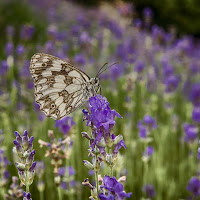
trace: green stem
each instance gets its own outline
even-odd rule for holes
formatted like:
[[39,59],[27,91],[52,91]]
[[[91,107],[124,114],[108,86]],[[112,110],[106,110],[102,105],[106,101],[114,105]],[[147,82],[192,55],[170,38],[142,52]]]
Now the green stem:
[[95,170],[95,179],[97,192],[97,198],[98,200],[99,188],[98,175],[98,171]]
[[44,199],[43,194],[44,193],[40,191],[39,194],[40,196],[40,200],[43,200]]
[[[97,200],[98,198],[99,192],[99,188],[98,175],[98,169],[95,169],[95,178],[97,193]],[[95,156],[96,162],[98,158],[96,153]],[[97,148],[95,145],[95,150],[97,153]]]
[[26,193],[29,193],[29,185],[27,184],[28,180],[28,171],[26,169]]
[[113,177],[113,167],[114,166],[110,167],[110,177]]
[[58,191],[58,194],[59,200],[62,200],[62,194],[60,186],[57,187]]

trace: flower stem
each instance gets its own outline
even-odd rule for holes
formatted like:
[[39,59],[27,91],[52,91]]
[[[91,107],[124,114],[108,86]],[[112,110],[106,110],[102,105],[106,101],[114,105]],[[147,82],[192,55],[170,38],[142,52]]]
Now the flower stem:
[[113,177],[113,167],[114,166],[110,167],[110,177]]
[[62,200],[62,195],[60,186],[57,187],[58,191],[58,196],[59,198],[57,199]]
[[45,199],[43,197],[43,192],[40,191],[39,193],[40,195],[40,200],[41,200]]
[[28,180],[28,173],[26,169],[26,193],[29,193],[29,184],[27,184]]
[[[99,188],[98,175],[98,169],[95,168],[95,180],[96,184],[97,196],[97,200],[98,198],[99,192]],[[97,154],[96,153],[95,156],[96,162],[98,158]],[[97,147],[95,145],[95,151],[97,151]]]
[[29,185],[26,185],[26,193],[29,193]]
[[98,171],[95,170],[95,179],[97,192],[97,200],[98,198],[99,192],[99,188],[98,175]]

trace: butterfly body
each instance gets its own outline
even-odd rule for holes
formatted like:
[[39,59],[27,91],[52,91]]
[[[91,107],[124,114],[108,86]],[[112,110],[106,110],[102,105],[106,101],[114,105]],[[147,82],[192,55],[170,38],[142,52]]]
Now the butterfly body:
[[43,111],[47,116],[57,120],[61,119],[67,115],[71,113],[81,106],[85,101],[89,100],[90,97],[95,95],[100,89],[99,81],[99,77],[91,78],[86,74],[80,70],[69,63],[62,60],[54,56],[46,54],[41,53],[37,53],[32,56],[30,64],[30,72],[34,80],[35,90],[35,100],[40,106],[41,111]]

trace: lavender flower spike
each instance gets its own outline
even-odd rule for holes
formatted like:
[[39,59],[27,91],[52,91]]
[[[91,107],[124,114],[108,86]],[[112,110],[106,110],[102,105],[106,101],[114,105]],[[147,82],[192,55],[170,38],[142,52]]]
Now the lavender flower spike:
[[[22,138],[18,132],[15,132],[16,140],[13,141],[13,142],[15,146],[13,149],[14,154],[16,151],[18,155],[20,161],[16,163],[16,166],[18,170],[18,174],[21,181],[26,187],[26,191],[29,191],[29,187],[32,183],[34,178],[35,172],[36,162],[32,162],[34,161],[35,150],[32,150],[33,145],[33,141],[34,137],[32,137],[29,139],[27,131],[24,131]],[[31,196],[30,193],[24,193],[24,200],[31,200]]]

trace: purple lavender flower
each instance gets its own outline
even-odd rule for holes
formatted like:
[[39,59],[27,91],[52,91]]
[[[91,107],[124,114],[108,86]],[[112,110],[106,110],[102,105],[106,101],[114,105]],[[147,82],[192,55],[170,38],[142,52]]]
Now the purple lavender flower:
[[138,126],[139,132],[139,136],[144,139],[148,137],[146,136],[153,130],[151,129],[156,129],[157,127],[157,125],[155,119],[153,118],[149,115],[145,115],[143,118],[143,120],[139,120],[138,123],[137,128]]
[[197,157],[199,161],[200,159],[200,146],[198,149],[198,152]]
[[196,177],[192,177],[189,181],[187,186],[187,190],[193,194],[191,195],[194,195],[196,197],[200,196],[200,180]]
[[100,18],[99,25],[110,30],[114,35],[115,37],[119,39],[121,38],[123,34],[123,30],[121,26],[114,20],[112,20],[105,16],[104,16]]
[[28,193],[24,192],[23,195],[23,200],[32,200],[31,195],[32,194]]
[[16,53],[19,55],[22,55],[24,53],[25,49],[23,45],[19,44],[16,49]]
[[149,145],[146,149],[145,153],[149,156],[151,156],[153,154],[154,150],[154,148],[150,146]]
[[148,198],[153,198],[155,195],[155,190],[153,185],[147,184],[142,188],[142,190],[146,195]]
[[114,134],[112,134],[112,138],[114,141],[115,146],[114,147],[113,154],[118,154],[119,148],[120,150],[123,146],[124,148],[125,150],[126,148],[126,146],[124,140],[121,138],[123,138],[122,135],[118,135],[116,138]]
[[200,123],[200,107],[194,107],[193,110],[192,114],[192,118],[194,122]]
[[123,70],[124,72],[123,65],[119,64],[117,64],[115,65],[114,66],[110,68],[111,79],[114,81],[119,77],[123,75]]
[[15,163],[16,166],[18,170],[19,177],[22,183],[27,186],[31,185],[33,181],[35,173],[36,162],[32,162],[34,161],[35,150],[32,150],[33,146],[33,141],[34,137],[33,136],[29,138],[28,135],[27,131],[24,131],[23,135],[21,136],[16,130],[15,132],[16,140],[13,141],[13,142],[15,146],[13,149],[13,152],[16,152],[18,156],[20,159],[20,161]]
[[90,26],[90,20],[87,19],[85,15],[81,14],[79,14],[77,18],[77,23],[78,21],[79,25],[86,29],[88,29]]
[[[107,199],[115,199],[116,196],[118,200],[123,200],[125,198],[130,198],[132,194],[131,192],[129,193],[124,192],[124,188],[122,184],[117,181],[115,177],[112,178],[106,175],[105,177],[104,175],[103,181],[103,185],[101,185],[101,188],[104,188],[109,192],[106,194],[103,193],[99,194],[99,198],[102,200]],[[112,196],[108,198],[109,195]]]
[[192,142],[193,142],[198,139],[198,128],[193,125],[185,123],[184,125],[184,129],[185,135],[184,140],[189,143]]
[[179,83],[179,79],[178,76],[174,75],[172,75],[168,77],[165,79],[165,86],[166,86],[165,90],[168,94],[168,92],[172,92],[177,89]]
[[68,169],[69,176],[73,176],[75,173],[75,171],[73,167],[71,166],[69,166]]
[[193,83],[190,94],[190,99],[194,106],[200,106],[200,83],[195,83],[194,85]]
[[150,7],[146,7],[143,11],[143,15],[146,17],[152,16],[153,14],[152,9]]
[[143,154],[143,158],[149,159],[153,154],[154,152],[154,148],[152,146],[148,146],[144,152]]
[[142,23],[141,19],[138,18],[134,20],[134,26],[138,28],[141,28],[142,24]]
[[156,123],[154,118],[153,118],[149,115],[145,115],[143,119],[144,122],[146,126],[148,126],[151,130],[153,128],[154,129],[158,128],[157,127]]
[[60,120],[56,120],[55,128],[56,127],[60,128],[59,129],[59,131],[60,131],[65,135],[69,134],[68,133],[71,129],[74,124],[75,126],[75,122],[74,122],[72,117],[69,117],[68,116],[64,117],[64,118]]
[[6,167],[7,169],[7,167],[10,163],[5,155],[4,149],[3,151],[0,147],[0,178],[1,176],[0,181],[2,186],[5,186],[7,183],[9,179],[10,175],[11,174],[7,171]]
[[53,53],[54,49],[54,43],[51,41],[47,41],[45,45],[45,52],[51,54],[49,53]]
[[142,126],[137,127],[139,128],[139,137],[144,139],[145,138],[147,137],[147,131],[146,127],[142,125]]
[[86,61],[85,56],[82,54],[76,54],[74,58],[74,62],[80,65],[85,65]]
[[114,110],[111,110],[109,106],[109,103],[106,98],[101,96],[102,95],[97,95],[95,96],[90,98],[89,101],[89,108],[91,113],[90,118],[87,123],[88,126],[89,122],[90,122],[94,125],[99,129],[101,129],[105,131],[105,132],[109,132],[114,126],[116,122],[115,121],[115,116],[119,117],[117,118],[122,118],[121,115]]
[[79,35],[81,31],[81,27],[75,24],[76,25],[72,25],[71,28],[71,30],[70,30],[73,36],[78,36]]
[[8,69],[8,64],[6,60],[2,60],[0,64],[0,75],[5,75],[7,73]]
[[31,39],[35,31],[35,28],[31,25],[23,25],[21,28],[20,36],[21,38],[26,40]]
[[88,32],[82,32],[79,38],[79,42],[82,44],[90,44],[92,39],[89,35]]
[[136,62],[134,67],[134,71],[140,73],[144,70],[145,66],[145,65],[144,61],[140,60]]
[[67,190],[68,186],[67,188],[67,182],[63,181],[62,181],[60,186],[61,186],[62,189]]
[[8,42],[5,47],[5,52],[7,56],[11,55],[13,52],[14,47],[12,42]]
[[60,167],[58,170],[59,177],[60,176],[64,176],[66,171],[66,167]]

